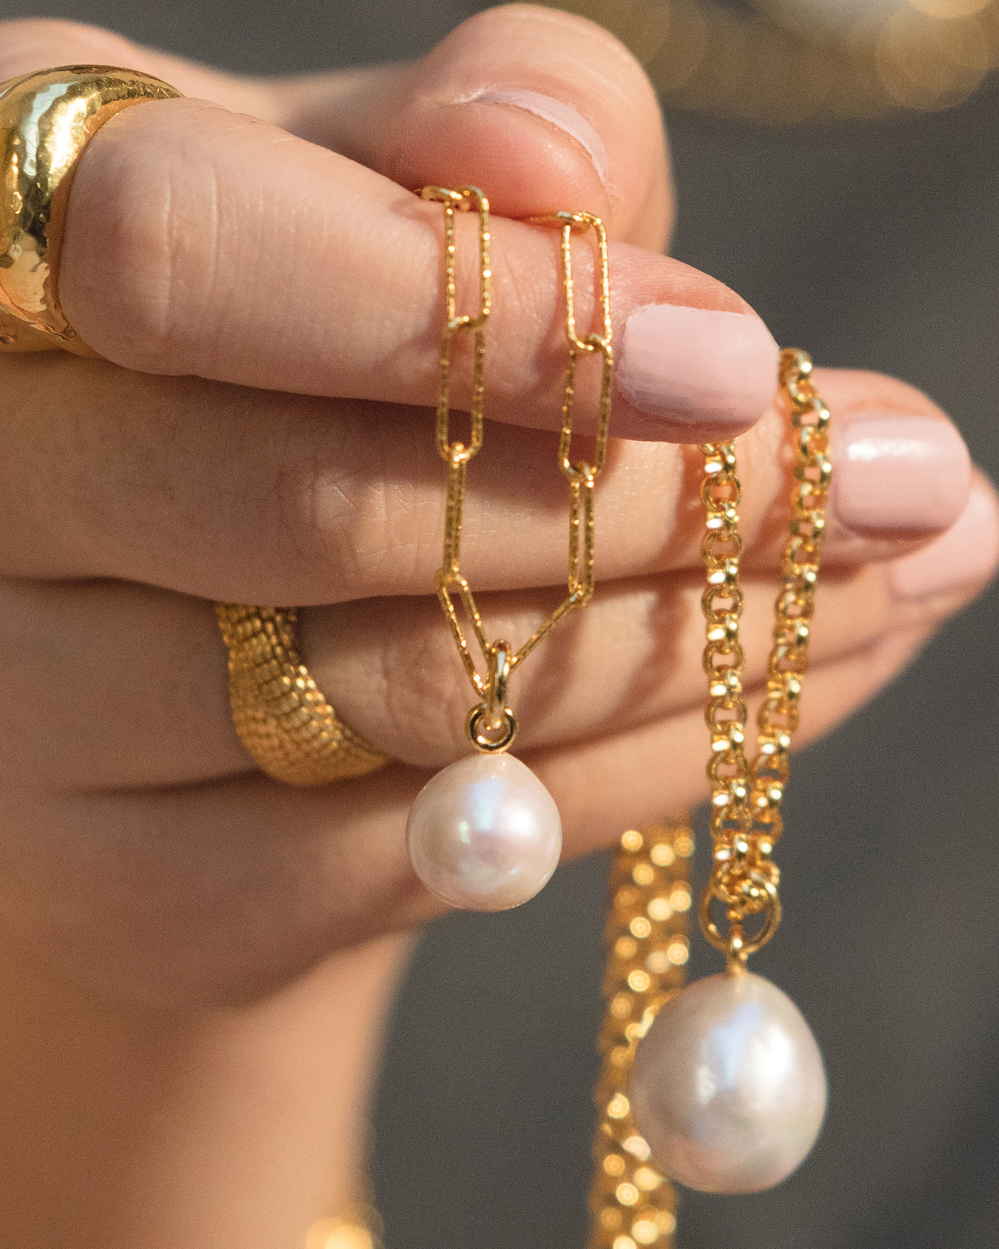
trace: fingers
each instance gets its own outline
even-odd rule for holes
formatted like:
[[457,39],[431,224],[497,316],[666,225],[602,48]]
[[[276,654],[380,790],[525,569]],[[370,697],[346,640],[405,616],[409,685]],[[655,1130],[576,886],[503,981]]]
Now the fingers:
[[[427,775],[397,766],[370,778],[315,790],[293,790],[254,773],[228,781],[153,791],[69,795],[59,791],[5,787],[0,795],[0,914],[20,940],[66,974],[105,994],[167,1007],[233,1002],[259,996],[292,979],[332,951],[387,931],[421,923],[444,908],[415,881],[405,852],[404,830],[408,807]],[[590,744],[527,756],[562,810],[567,858],[613,843],[623,828],[682,808],[705,797],[706,732],[701,708]],[[862,653],[812,670],[799,742],[828,730],[877,692],[909,659],[923,640],[918,633],[881,640]]]
[[[345,404],[218,385],[189,378],[159,379],[55,353],[45,358],[8,357],[0,362],[0,519],[4,534],[0,572],[17,577],[127,579],[226,601],[309,604],[380,595],[427,594],[440,561],[445,507],[444,468],[434,448],[431,415],[382,405]],[[834,447],[836,475],[876,479],[869,498],[859,487],[838,492],[843,511],[832,514],[827,558],[853,562],[896,555],[955,520],[968,498],[967,452],[950,423],[923,395],[888,378],[828,372],[818,378],[840,426],[849,429],[854,409],[900,422],[907,434],[892,440],[880,425]],[[567,491],[553,435],[490,424],[482,452],[471,467],[462,564],[476,591],[563,583],[567,553]],[[697,566],[703,519],[697,493],[703,463],[697,450],[658,443],[615,443],[597,495],[597,581]],[[738,443],[744,491],[741,519],[749,560],[771,568],[783,541],[790,481],[785,417],[774,412]],[[876,529],[874,506],[904,493],[910,500],[908,515],[896,522],[890,506]],[[933,500],[933,510],[923,519],[912,507]],[[863,495],[860,515],[850,510]]]
[[[290,118],[307,88],[236,79],[142,49],[106,32],[68,22],[12,22],[2,63],[14,74],[58,62],[108,60],[146,69],[209,101],[169,101],[170,108],[144,107],[142,120],[113,121],[87,146],[75,184],[61,269],[60,299],[83,340],[117,363],[158,373],[197,375],[276,389],[424,404],[434,401],[440,317],[440,214],[361,166],[227,110],[245,110],[260,118]],[[591,22],[529,6],[509,6],[473,18],[415,67],[339,76],[322,84],[327,120],[351,154],[409,186],[432,181],[483,182],[501,213],[589,207],[605,215],[613,233],[659,249],[668,224],[665,155],[657,104],[642,70],[621,45]],[[717,282],[674,263],[624,252],[615,259],[615,314],[619,333],[633,311],[642,311],[619,346],[621,390],[615,427],[620,436],[703,439],[740,431],[762,412],[774,386],[774,343],[744,302]],[[496,257],[496,302],[491,331],[491,415],[543,428],[557,425],[565,352],[555,239],[498,222],[497,246],[513,241],[512,252]],[[593,290],[591,251],[585,244],[578,260],[580,324],[589,324]],[[474,240],[465,238],[463,290],[474,289]],[[455,404],[468,403],[467,370],[456,371]]]
[[113,32],[80,23],[51,19],[17,19],[0,22],[0,82],[51,67],[70,65],[108,65],[134,69],[162,79],[185,95],[212,101],[227,109],[278,122],[283,112],[280,96],[265,81],[229,74],[139,45]]
[[[659,820],[664,812],[684,810],[709,796],[703,769],[706,761],[703,706],[680,715],[572,749],[565,748],[528,757],[530,764],[556,797],[567,833],[566,859],[613,844],[623,828]],[[826,734],[873,698],[911,663],[929,637],[925,631],[893,633],[833,662],[817,664],[809,672],[800,728],[794,738],[797,749]],[[751,719],[763,696],[759,687],[749,695]]]
[[[50,587],[8,582],[0,600],[2,679],[9,707],[0,756],[11,784],[29,776],[44,786],[103,788],[184,784],[244,771],[252,765],[233,729],[228,701],[225,658],[211,606],[196,599],[119,584]],[[702,574],[686,573],[619,583],[600,589],[591,606],[557,631],[513,677],[509,693],[521,723],[518,751],[604,738],[699,707],[704,701]],[[311,673],[345,720],[400,761],[437,768],[468,752],[463,723],[475,700],[436,600],[425,597],[399,600],[371,599],[306,613],[299,636]],[[829,663],[866,649],[889,635],[923,633],[964,604],[993,572],[999,552],[999,521],[991,488],[981,482],[959,522],[944,536],[916,554],[852,573],[823,576],[811,652],[813,663]],[[773,624],[774,574],[746,578],[742,634],[750,685],[764,680]],[[480,598],[491,631],[520,643],[538,626],[553,597],[533,591]]]
[[[80,159],[69,208],[59,281],[63,307],[84,342],[117,364],[154,373],[188,374],[268,389],[426,405],[436,401],[442,309],[442,211],[376,173],[265,124],[197,100],[169,100],[124,110],[99,130]],[[612,305],[619,342],[614,430],[618,436],[694,440],[740,433],[761,415],[775,387],[776,347],[759,318],[727,287],[677,262],[617,243],[612,250]],[[540,428],[558,428],[567,353],[557,230],[493,219],[493,314],[488,325],[487,414],[497,419]],[[461,215],[458,246],[460,304],[477,299],[478,265],[474,219]],[[592,324],[595,288],[592,238],[576,242],[576,293],[580,329]],[[454,405],[468,405],[471,374],[459,349],[454,370]],[[580,398],[579,431],[594,428],[594,405]]]
[[672,223],[673,201],[658,102],[643,70],[623,45],[601,27],[573,15],[529,5],[505,5],[465,21],[428,56],[416,62],[294,78],[260,79],[232,75],[138,45],[112,32],[77,23],[45,19],[0,22],[0,81],[50,66],[65,64],[107,64],[131,67],[164,79],[186,96],[205,100],[270,122],[376,170],[405,187],[473,184],[489,188],[495,213],[517,218],[573,207],[602,215],[613,237],[660,252]]
[[[530,752],[608,737],[704,706],[705,679],[701,663],[706,636],[701,603],[705,576],[701,570],[608,585],[576,619],[551,636],[540,651],[511,677],[510,698],[522,725],[516,749]],[[392,602],[369,600],[307,613],[302,642],[341,715],[394,758],[423,767],[440,767],[467,753],[466,716],[477,699],[468,684],[437,603],[425,599],[404,601],[396,611]],[[999,509],[992,484],[979,480],[961,516],[946,534],[914,554],[852,572],[824,572],[810,644],[811,663],[829,664],[867,650],[890,636],[924,634],[968,603],[995,576],[999,557]],[[751,687],[765,683],[774,619],[775,575],[769,572],[743,577],[744,604],[739,635],[746,655],[745,681]],[[530,592],[482,597],[480,605],[494,635],[510,638],[516,646],[539,626],[551,603]]]
[[293,131],[340,152],[406,186],[471,184],[488,188],[495,212],[518,219],[571,206],[601,215],[614,236],[658,252],[664,247],[673,212],[659,104],[644,71],[630,53],[603,28],[576,16],[530,5],[505,5],[485,11],[463,23],[426,58],[412,65],[358,75],[345,84],[342,75],[324,75],[279,85],[287,110],[286,125]]

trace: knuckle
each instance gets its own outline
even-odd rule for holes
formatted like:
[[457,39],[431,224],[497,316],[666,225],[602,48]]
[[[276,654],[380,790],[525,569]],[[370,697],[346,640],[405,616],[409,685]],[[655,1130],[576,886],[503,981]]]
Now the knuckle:
[[467,752],[464,731],[465,717],[474,700],[435,599],[425,597],[360,599],[331,608],[311,608],[303,617],[303,638],[306,660],[321,689],[328,690],[338,715],[397,760],[417,767],[440,767]]
[[412,445],[411,435],[398,439],[399,422],[379,420],[373,412],[360,421],[354,405],[290,396],[279,412],[269,398],[262,452],[254,456],[250,474],[254,481],[255,513],[267,518],[265,544],[273,553],[272,562],[300,598],[303,592],[320,601],[340,601],[390,593],[425,592],[439,554],[439,520],[441,508],[436,489],[430,503],[418,474],[415,481],[404,451]]
[[[393,632],[381,640],[380,659],[384,723],[377,728],[377,740],[397,758],[416,766],[439,767],[454,760],[467,750],[464,729],[466,715],[474,700],[450,636],[434,600],[424,599],[406,604],[405,600],[383,601],[381,607]],[[409,617],[403,628],[403,614]]]
[[75,180],[60,277],[60,290],[66,313],[85,341],[113,362],[148,372],[162,372],[163,353],[173,312],[174,273],[182,215],[171,212],[175,175],[168,157],[154,145],[133,142],[128,112],[144,112],[154,104],[126,112],[116,127],[105,126],[88,149]]
[[464,728],[466,717],[473,700],[452,648],[441,645],[442,638],[439,634],[437,639],[411,659],[405,659],[406,670],[399,673],[386,704],[388,722],[387,731],[395,741],[393,754],[405,762],[420,766],[439,767],[451,762],[468,751]]
[[204,372],[204,355],[215,353],[216,343],[212,331],[224,293],[218,289],[225,223],[207,130],[212,128],[205,112],[224,113],[219,107],[199,100],[152,101],[126,111],[102,128],[88,147],[75,181],[60,274],[61,295],[68,315],[86,342],[115,363],[149,372],[179,374]]
[[440,552],[444,499],[438,483],[439,461],[424,441],[424,429],[397,414],[367,412],[367,420],[357,421],[355,411],[348,410],[341,426],[343,433],[334,467],[329,466],[328,424],[319,430],[324,468],[313,476],[315,495],[315,528],[359,595],[414,592],[420,594],[427,592]]

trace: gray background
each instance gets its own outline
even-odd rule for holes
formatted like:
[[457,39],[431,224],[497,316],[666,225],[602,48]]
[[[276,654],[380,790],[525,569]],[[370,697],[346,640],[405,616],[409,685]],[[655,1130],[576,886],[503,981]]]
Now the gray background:
[[[999,934],[992,905],[999,877],[992,849],[997,805],[995,711],[999,695],[994,593],[944,631],[916,667],[881,699],[822,745],[799,757],[787,807],[792,835],[781,846],[787,916],[780,939],[756,961],[799,1002],[825,1049],[833,1090],[827,1130],[808,1164],[778,1191],[753,1199],[684,1198],[682,1249],[993,1249],[999,1242],[999,1046],[995,1004]],[[682,210],[675,254],[729,283],[753,303],[781,341],[805,344],[822,363],[870,367],[902,375],[928,391],[956,417],[979,462],[999,474],[999,439],[995,414],[999,272],[997,96],[988,89],[955,112],[887,124],[778,132],[669,117]],[[378,1101],[374,1176],[390,1249],[582,1249],[605,865],[598,858],[565,872],[535,903],[499,919],[453,918],[428,932],[398,1003]],[[68,2],[0,0],[0,15],[63,15],[106,25],[141,40],[243,71],[281,71],[351,64],[420,53],[480,5],[442,0],[292,0]],[[699,942],[694,975],[712,965]]]

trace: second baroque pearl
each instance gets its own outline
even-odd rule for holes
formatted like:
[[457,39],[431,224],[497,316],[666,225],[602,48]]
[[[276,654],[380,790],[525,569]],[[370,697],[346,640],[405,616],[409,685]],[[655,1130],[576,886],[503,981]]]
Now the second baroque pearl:
[[454,907],[479,911],[499,911],[516,907],[534,897],[549,880],[559,861],[562,839],[559,812],[549,792],[525,764],[509,754],[474,754],[447,767],[433,777],[414,800],[407,826],[407,843],[415,872],[428,889]]
[[630,1099],[636,1124],[647,1141],[658,1166],[672,1178],[693,1189],[715,1193],[742,1194],[763,1191],[782,1181],[804,1160],[816,1140],[824,1118],[827,1089],[822,1057],[809,1026],[791,999],[767,979],[745,971],[715,975],[692,983],[661,1009],[650,1030],[637,1047],[631,1076]]

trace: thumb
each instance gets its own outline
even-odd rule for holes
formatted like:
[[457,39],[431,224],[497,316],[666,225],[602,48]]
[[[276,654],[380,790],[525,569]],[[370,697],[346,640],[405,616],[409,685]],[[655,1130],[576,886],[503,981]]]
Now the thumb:
[[550,9],[518,4],[486,10],[460,25],[423,60],[404,67],[360,72],[345,83],[341,74],[286,85],[287,125],[298,134],[331,147],[409,188],[427,184],[480,186],[498,215],[519,218],[562,210],[588,210],[602,217],[613,237],[661,252],[671,224],[673,205],[662,123],[657,98],[639,63],[606,30],[584,19]]

